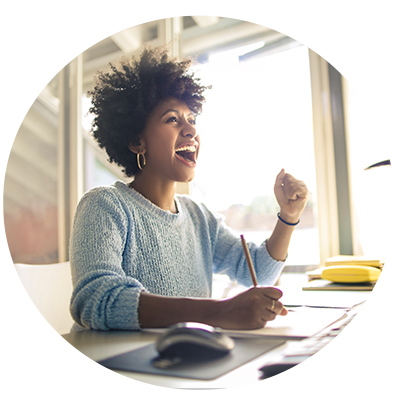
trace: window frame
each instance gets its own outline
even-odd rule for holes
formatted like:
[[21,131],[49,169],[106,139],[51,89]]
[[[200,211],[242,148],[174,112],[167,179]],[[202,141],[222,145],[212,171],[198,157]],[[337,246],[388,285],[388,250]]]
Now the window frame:
[[55,50],[60,50],[60,56],[58,70],[58,79],[59,101],[57,136],[57,216],[58,238],[58,258],[59,262],[64,262],[67,258],[67,222],[65,216],[65,154],[64,150],[65,142],[65,93],[64,89],[65,73],[65,67],[64,63],[65,53],[65,41],[63,37],[56,38],[58,39],[51,40],[43,44],[22,52],[6,59],[3,62],[3,72],[7,69],[35,58],[43,56]]
[[339,241],[338,212],[334,150],[331,108],[328,68],[327,62],[314,52],[309,49],[313,115],[314,133],[314,149],[315,155],[318,214],[318,221],[320,245],[320,257],[321,263],[327,258],[334,254],[339,252]]

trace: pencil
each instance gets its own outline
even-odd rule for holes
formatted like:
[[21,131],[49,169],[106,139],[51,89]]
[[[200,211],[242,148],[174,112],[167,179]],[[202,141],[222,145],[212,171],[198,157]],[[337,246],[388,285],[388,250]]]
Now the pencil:
[[242,243],[243,250],[245,255],[248,267],[253,283],[254,287],[255,287],[258,285],[256,276],[251,258],[246,241],[245,240],[243,235],[240,235],[240,236]]

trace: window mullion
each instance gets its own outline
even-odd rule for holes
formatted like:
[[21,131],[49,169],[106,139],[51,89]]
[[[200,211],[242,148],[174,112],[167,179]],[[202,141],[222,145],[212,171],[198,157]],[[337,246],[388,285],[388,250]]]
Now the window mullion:
[[329,76],[328,63],[317,54],[309,49],[313,115],[314,138],[317,190],[320,255],[321,264],[327,258],[340,253],[338,209],[336,179],[334,138],[332,119],[331,98]]

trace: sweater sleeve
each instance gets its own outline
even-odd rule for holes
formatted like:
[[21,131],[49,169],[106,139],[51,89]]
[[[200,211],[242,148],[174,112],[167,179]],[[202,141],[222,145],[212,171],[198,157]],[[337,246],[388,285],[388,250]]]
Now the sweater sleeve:
[[[213,221],[210,225],[213,229],[214,242],[213,263],[213,273],[225,274],[242,285],[249,287],[253,285],[242,246],[241,240],[232,233],[231,229],[227,227],[222,216],[209,212],[210,217]],[[278,279],[281,272],[285,264],[283,261],[277,261],[271,257],[266,247],[266,240],[259,246],[251,242],[247,243],[259,285],[274,285]]]
[[70,242],[70,256],[73,290],[70,307],[70,311],[74,320],[79,326],[90,329],[99,330],[121,329],[126,330],[136,330],[140,329],[138,318],[138,305],[140,292],[144,289],[140,282],[131,277],[126,275],[122,267],[124,250],[129,227],[128,219],[122,206],[115,195],[103,188],[98,188],[85,194],[77,207]]

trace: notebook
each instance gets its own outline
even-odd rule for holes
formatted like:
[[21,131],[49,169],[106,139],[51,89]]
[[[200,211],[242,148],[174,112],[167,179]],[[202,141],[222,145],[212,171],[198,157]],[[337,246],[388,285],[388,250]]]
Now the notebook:
[[307,338],[314,335],[330,325],[346,317],[346,310],[335,308],[325,308],[305,307],[288,307],[288,314],[285,316],[277,316],[273,321],[269,321],[264,328],[253,330],[220,330],[232,337],[265,336],[290,339],[294,340]]
[[372,291],[374,287],[376,282],[352,283],[344,283],[332,282],[327,280],[319,279],[314,279],[307,284],[301,288],[305,291],[313,291],[311,290],[318,291]]

